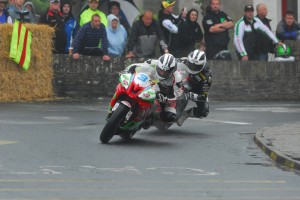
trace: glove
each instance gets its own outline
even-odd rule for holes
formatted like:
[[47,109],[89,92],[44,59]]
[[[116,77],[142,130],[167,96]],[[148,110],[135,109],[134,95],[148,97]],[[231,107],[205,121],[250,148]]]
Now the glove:
[[157,101],[160,103],[165,103],[167,101],[167,97],[166,97],[162,94],[161,93],[157,93],[156,96]]
[[189,99],[195,102],[202,101],[204,101],[206,99],[206,95],[200,95],[199,93],[199,95],[195,93],[191,92],[188,92],[186,95],[188,99]]

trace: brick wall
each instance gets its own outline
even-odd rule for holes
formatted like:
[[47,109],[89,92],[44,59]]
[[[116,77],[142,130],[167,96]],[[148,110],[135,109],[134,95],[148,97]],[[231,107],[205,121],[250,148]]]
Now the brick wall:
[[[300,62],[285,63],[269,62],[247,62],[209,61],[213,75],[213,84],[210,91],[210,99],[223,100],[300,100]],[[113,59],[111,62],[104,62],[98,57],[92,57],[88,56],[82,57],[76,62],[67,55],[54,55],[53,67],[54,71],[54,86],[57,96],[64,97],[85,97],[89,98],[106,97],[110,97],[114,94],[115,87],[118,83],[118,72],[124,69],[125,66],[132,61],[124,60],[120,58]]]

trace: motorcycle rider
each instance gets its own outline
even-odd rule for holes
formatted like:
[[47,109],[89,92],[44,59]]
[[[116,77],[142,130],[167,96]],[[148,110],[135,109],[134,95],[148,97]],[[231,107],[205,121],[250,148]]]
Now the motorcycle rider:
[[[158,116],[154,116],[155,118],[160,119],[165,122],[174,122],[176,115],[176,102],[179,96],[183,93],[182,80],[180,72],[177,71],[177,65],[175,57],[171,54],[166,53],[157,59],[150,59],[142,63],[136,63],[129,66],[124,70],[131,73],[142,72],[147,73],[154,83],[154,88],[156,92],[156,98],[159,103],[161,107],[161,112]],[[151,127],[153,120],[152,116],[145,121],[143,128],[147,129]]]
[[177,120],[177,126],[181,126],[188,117],[198,118],[207,117],[209,113],[208,91],[212,83],[212,75],[207,64],[205,52],[201,50],[196,49],[188,55],[188,59],[180,59],[187,67],[188,72],[187,77],[183,81],[183,86],[184,86],[187,98],[195,102],[197,107],[193,107],[183,112],[182,113]]
[[154,67],[155,65],[156,75],[159,82],[155,85],[155,89],[157,92],[156,98],[159,103],[161,108],[161,112],[159,116],[154,116],[156,117],[164,122],[174,122],[176,115],[176,105],[178,97],[183,93],[182,79],[181,74],[177,69],[177,64],[176,60],[174,56],[170,54],[165,54],[157,60],[152,59],[145,61]]

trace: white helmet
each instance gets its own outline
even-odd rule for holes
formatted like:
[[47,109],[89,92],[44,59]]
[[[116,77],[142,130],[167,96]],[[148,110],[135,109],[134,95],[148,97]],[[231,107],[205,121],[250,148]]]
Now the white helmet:
[[206,65],[206,56],[204,51],[199,50],[195,50],[189,54],[188,57],[187,68],[188,66],[189,73],[194,74],[196,74],[202,71]]
[[175,60],[176,60],[174,56],[171,54],[163,54],[158,60],[158,62],[156,68],[156,72],[158,76],[159,79],[165,79],[172,75],[176,70],[177,69],[177,65]]

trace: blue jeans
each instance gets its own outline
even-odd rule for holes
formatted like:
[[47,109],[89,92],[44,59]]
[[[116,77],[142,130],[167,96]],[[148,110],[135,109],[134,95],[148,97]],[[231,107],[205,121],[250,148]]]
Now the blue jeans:
[[257,55],[256,58],[257,61],[268,61],[268,53],[261,53]]

